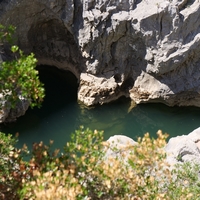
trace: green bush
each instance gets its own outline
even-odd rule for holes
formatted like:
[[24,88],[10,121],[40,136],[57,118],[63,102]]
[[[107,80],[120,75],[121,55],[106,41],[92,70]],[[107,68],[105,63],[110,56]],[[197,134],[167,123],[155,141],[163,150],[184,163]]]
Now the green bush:
[[[5,105],[5,101],[8,101],[13,109],[16,105],[19,100],[24,99],[29,101],[31,107],[37,106],[41,106],[41,103],[44,97],[44,89],[43,85],[39,80],[38,76],[38,72],[35,68],[37,63],[37,59],[35,58],[33,53],[27,56],[14,44],[11,48],[10,56],[13,58],[6,61],[0,62],[0,94],[3,95],[0,100],[0,108]],[[0,40],[2,44],[9,43],[13,42],[12,35],[14,32],[15,28],[11,26],[7,28],[0,24]],[[3,51],[3,46],[0,50]]]

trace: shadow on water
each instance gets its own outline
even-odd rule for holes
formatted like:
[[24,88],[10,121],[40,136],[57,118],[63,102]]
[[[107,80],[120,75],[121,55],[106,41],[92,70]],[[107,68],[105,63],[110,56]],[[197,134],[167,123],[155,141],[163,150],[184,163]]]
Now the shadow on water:
[[[36,108],[28,110],[25,115],[19,118],[16,122],[7,124],[0,128],[3,132],[15,134],[17,132],[19,132],[19,145],[21,146],[25,143],[32,147],[32,142],[37,142],[44,141],[46,144],[51,139],[55,140],[55,146],[58,146],[60,141],[62,145],[68,141],[70,136],[69,135],[75,128],[72,123],[75,119],[73,114],[78,108],[77,104],[75,107],[75,103],[77,100],[77,91],[78,85],[76,77],[70,72],[63,71],[51,66],[38,66],[40,80],[44,83],[46,96],[42,105],[40,109]],[[67,131],[64,130],[67,125]],[[61,138],[58,136],[62,133]],[[59,140],[55,139],[58,137]],[[65,126],[62,125],[65,124]]]
[[25,116],[20,117],[16,122],[1,126],[1,130],[2,132],[14,134],[19,131],[19,140],[18,147],[21,147],[25,142],[30,148],[33,143],[43,141],[44,141],[47,145],[50,139],[54,140],[54,147],[61,148],[70,140],[70,134],[83,125],[92,129],[104,130],[106,139],[115,134],[123,134],[135,139],[139,136],[143,136],[144,133],[149,132],[152,136],[156,137],[156,132],[160,129],[170,134],[170,137],[188,133],[200,126],[200,108],[190,107],[169,107],[162,104],[146,104],[138,105],[129,112],[130,100],[125,98],[121,98],[115,102],[101,106],[99,105],[89,109],[82,106],[77,103],[77,92],[78,86],[76,77],[72,73],[60,70],[54,67],[48,66],[39,66],[39,72],[41,81],[45,84],[46,94],[42,108],[29,109]]

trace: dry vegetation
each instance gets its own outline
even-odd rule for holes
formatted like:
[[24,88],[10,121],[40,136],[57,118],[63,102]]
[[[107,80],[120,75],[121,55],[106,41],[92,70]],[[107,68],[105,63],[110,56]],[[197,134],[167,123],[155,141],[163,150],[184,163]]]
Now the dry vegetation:
[[[59,153],[59,150],[51,151],[52,140],[48,146],[42,143],[33,145],[33,151],[29,153],[26,147],[20,150],[14,148],[15,139],[1,133],[0,138],[1,151],[0,154],[0,199],[47,200],[60,200],[65,199],[73,200],[77,199],[84,200],[114,200],[165,199],[198,199],[200,195],[199,180],[197,174],[199,167],[195,165],[192,166],[188,163],[178,166],[171,170],[165,161],[166,156],[163,148],[166,144],[167,135],[159,131],[157,139],[151,139],[148,133],[142,138],[138,138],[138,143],[134,146],[128,146],[129,154],[126,158],[126,161],[121,158],[111,157],[109,158],[105,157],[106,149],[111,148],[107,142],[103,142],[103,132],[93,131],[82,127],[73,134],[70,142],[65,145],[63,153]],[[24,154],[32,155],[29,161],[23,161]],[[118,149],[111,149],[114,151]]]

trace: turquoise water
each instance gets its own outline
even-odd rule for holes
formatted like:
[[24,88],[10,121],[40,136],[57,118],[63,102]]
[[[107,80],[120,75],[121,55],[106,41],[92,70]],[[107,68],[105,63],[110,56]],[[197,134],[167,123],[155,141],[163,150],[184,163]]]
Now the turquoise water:
[[[106,139],[115,134],[122,134],[135,139],[148,131],[155,138],[157,130],[161,129],[165,132],[169,133],[170,137],[188,133],[200,126],[200,108],[190,107],[168,107],[162,104],[146,104],[138,105],[129,112],[130,101],[128,99],[122,98],[116,102],[88,109],[82,106],[77,103],[77,80],[71,73],[58,70],[47,66],[40,67],[40,76],[45,85],[46,91],[46,97],[41,109],[29,109],[25,116],[20,117],[16,122],[8,124],[0,125],[1,131],[12,134],[19,133],[19,140],[18,147],[21,147],[25,142],[30,148],[33,143],[43,141],[47,144],[50,139],[54,140],[54,146],[57,148],[62,148],[70,138],[70,134],[81,125],[83,125],[92,129],[104,130]],[[50,70],[46,70],[47,67]]]

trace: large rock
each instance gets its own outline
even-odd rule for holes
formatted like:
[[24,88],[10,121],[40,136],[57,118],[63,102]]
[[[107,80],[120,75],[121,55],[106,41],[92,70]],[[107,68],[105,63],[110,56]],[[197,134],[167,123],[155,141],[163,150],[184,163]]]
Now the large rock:
[[184,135],[171,138],[165,148],[167,155],[167,162],[171,165],[173,165],[179,163],[188,162],[200,164],[200,128],[198,128],[196,129],[187,135]]
[[133,153],[133,148],[137,143],[132,139],[124,135],[113,135],[115,136],[111,136],[107,141],[108,147],[106,150],[106,152],[104,158],[108,160],[108,162],[110,158],[114,158],[122,160],[126,162],[128,161],[128,158],[131,153]]
[[12,24],[17,27],[16,34],[18,45],[27,53],[34,52],[38,60],[38,64],[49,65],[53,65],[62,69],[69,70],[74,73],[79,81],[78,99],[87,105],[100,103],[104,103],[115,100],[121,96],[125,96],[129,97],[137,103],[150,102],[161,102],[171,106],[175,105],[184,106],[192,105],[200,107],[200,38],[200,7],[199,0],[150,0],[126,0],[122,1],[118,0],[107,0],[103,1],[97,0],[58,0],[2,0],[0,3],[0,23],[7,25]]
[[29,107],[30,103],[27,99],[23,98],[20,94],[19,96],[19,100],[16,105],[15,108],[12,108],[11,104],[7,101],[3,100],[2,94],[0,94],[1,105],[0,116],[0,123],[7,122],[12,122],[16,120],[19,117],[25,114],[25,113]]

